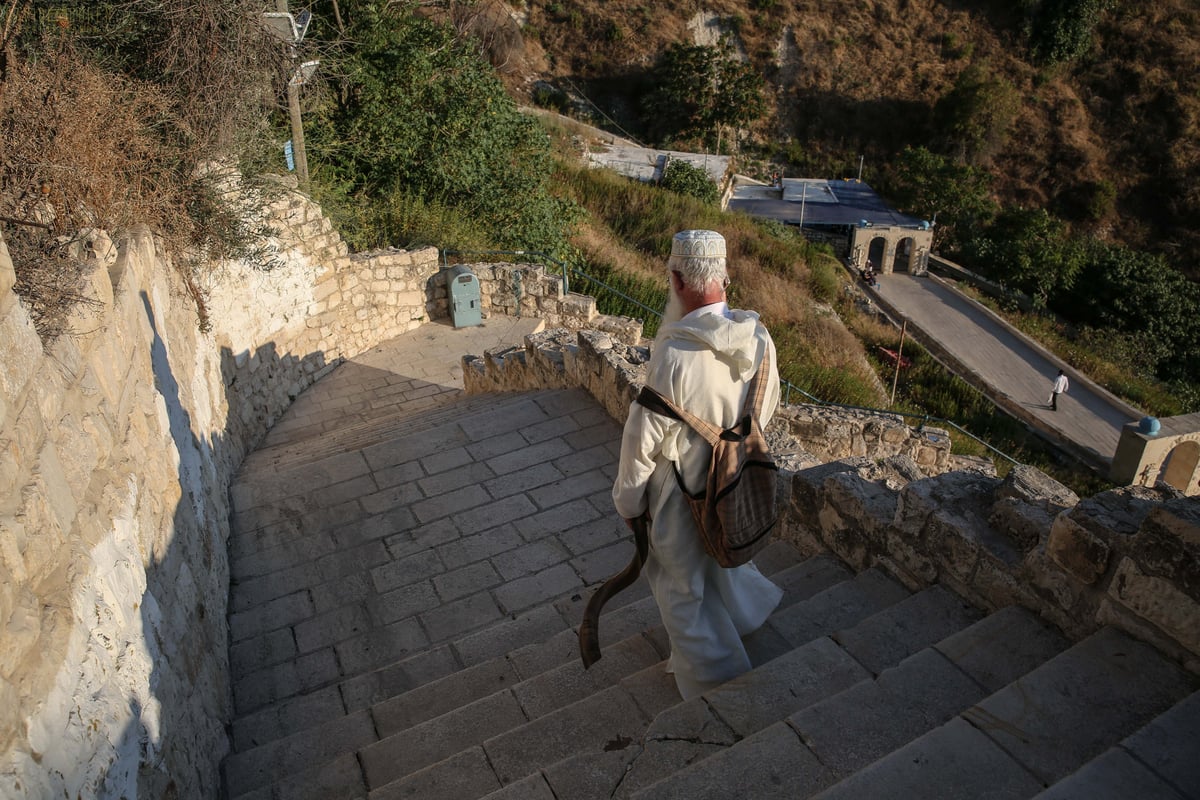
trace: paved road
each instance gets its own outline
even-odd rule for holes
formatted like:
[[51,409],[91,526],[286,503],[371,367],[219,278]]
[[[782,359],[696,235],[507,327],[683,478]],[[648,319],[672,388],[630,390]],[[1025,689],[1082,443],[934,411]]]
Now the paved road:
[[[915,327],[934,340],[955,360],[989,386],[998,403],[1032,425],[1050,434],[1067,438],[1095,462],[1110,463],[1123,425],[1144,415],[1061,362],[1039,346],[1006,325],[984,307],[950,288],[938,279],[895,273],[879,276],[880,287],[873,292],[882,306],[909,320],[910,331]],[[1070,390],[1059,400],[1057,413],[1048,408],[1049,385],[1059,369],[1064,369],[1071,381]]]

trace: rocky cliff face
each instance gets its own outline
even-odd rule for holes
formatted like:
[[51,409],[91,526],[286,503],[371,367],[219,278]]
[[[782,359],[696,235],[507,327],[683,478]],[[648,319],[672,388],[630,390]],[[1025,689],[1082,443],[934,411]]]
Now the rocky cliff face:
[[[1196,244],[1197,199],[1187,190],[1198,178],[1196,63],[1200,16],[1188,3],[1127,4],[1102,16],[1089,50],[1076,61],[1051,68],[1040,68],[1031,57],[1028,10],[1039,5],[976,1],[952,4],[919,0],[883,0],[850,6],[815,2],[721,2],[685,7],[580,2],[535,4],[500,19],[505,27],[504,71],[512,91],[527,98],[536,85],[554,85],[574,96],[585,113],[593,105],[639,136],[641,96],[649,89],[649,71],[666,48],[673,43],[710,43],[722,35],[768,79],[771,112],[746,143],[744,156],[797,160],[794,166],[810,174],[844,175],[865,155],[867,181],[878,186],[890,160],[907,144],[958,154],[968,149],[934,110],[968,68],[983,65],[988,77],[1012,86],[1021,98],[1013,120],[984,149],[968,155],[993,176],[998,197],[1007,204],[1046,207],[1084,229],[1156,251],[1165,240]],[[1106,209],[1088,205],[1104,185],[1119,198]],[[1188,198],[1171,201],[1165,215],[1160,200],[1166,196]]]

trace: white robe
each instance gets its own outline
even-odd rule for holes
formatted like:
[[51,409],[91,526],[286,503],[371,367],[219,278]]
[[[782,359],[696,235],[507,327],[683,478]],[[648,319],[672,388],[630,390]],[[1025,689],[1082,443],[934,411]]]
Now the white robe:
[[[671,641],[671,664],[681,696],[687,700],[744,672],[752,667],[740,638],[758,628],[777,605],[783,593],[751,563],[734,569],[723,568],[707,555],[673,473],[672,462],[678,463],[686,484],[692,492],[702,488],[711,451],[707,443],[684,424],[655,413],[634,402],[624,429],[620,463],[613,491],[614,505],[623,518],[634,518],[647,511],[652,519],[649,557],[644,569]],[[702,418],[726,428],[734,424],[745,402],[748,383],[765,353],[770,355],[770,369],[761,422],[765,427],[780,399],[774,343],[754,312],[732,310],[722,303],[703,307],[660,329],[648,367],[646,384]]]

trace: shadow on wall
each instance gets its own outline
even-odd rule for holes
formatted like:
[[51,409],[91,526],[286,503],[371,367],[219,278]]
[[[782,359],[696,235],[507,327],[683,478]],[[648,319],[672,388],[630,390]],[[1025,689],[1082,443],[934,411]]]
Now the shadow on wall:
[[[127,680],[131,719],[113,745],[116,751],[100,785],[102,796],[138,796],[160,798],[206,798],[220,796],[219,762],[229,751],[228,727],[233,717],[228,628],[230,510],[227,487],[245,455],[296,395],[271,392],[281,370],[294,370],[301,377],[320,373],[326,362],[323,353],[313,353],[301,358],[277,355],[275,343],[264,345],[240,366],[231,350],[221,347],[221,385],[228,410],[224,429],[205,437],[197,436],[149,295],[140,293],[151,335],[150,354],[154,382],[176,454],[179,495],[170,530],[143,533],[148,565],[139,609],[141,632],[130,632],[125,641],[142,644],[151,669],[147,682]],[[254,370],[268,370],[259,381],[246,379],[252,363]],[[155,504],[155,498],[141,497],[138,504]]]

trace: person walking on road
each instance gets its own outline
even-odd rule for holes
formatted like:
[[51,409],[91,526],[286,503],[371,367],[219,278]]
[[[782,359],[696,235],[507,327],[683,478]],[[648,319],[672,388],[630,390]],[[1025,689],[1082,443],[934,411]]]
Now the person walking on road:
[[1057,411],[1057,399],[1060,394],[1067,391],[1069,384],[1068,380],[1064,373],[1064,371],[1060,369],[1052,384],[1051,393],[1048,402],[1049,408],[1054,411]]

